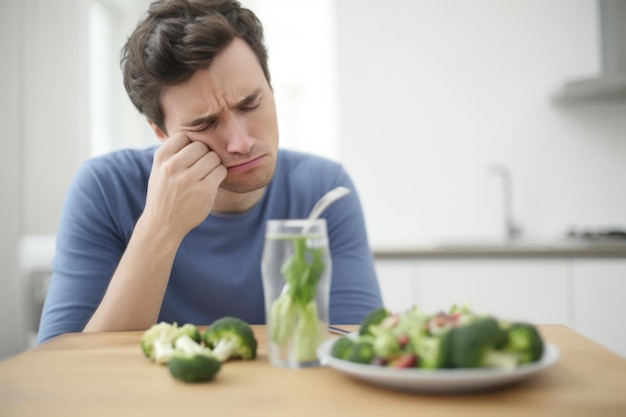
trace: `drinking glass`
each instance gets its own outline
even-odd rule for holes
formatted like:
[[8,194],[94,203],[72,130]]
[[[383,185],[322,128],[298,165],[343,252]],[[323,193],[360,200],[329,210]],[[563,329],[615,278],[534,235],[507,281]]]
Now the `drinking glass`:
[[300,368],[315,366],[321,364],[316,352],[319,345],[328,338],[328,310],[331,275],[331,260],[325,219],[289,219],[287,220],[268,220],[267,225],[261,266],[264,292],[267,331],[268,355],[271,364],[279,367]]

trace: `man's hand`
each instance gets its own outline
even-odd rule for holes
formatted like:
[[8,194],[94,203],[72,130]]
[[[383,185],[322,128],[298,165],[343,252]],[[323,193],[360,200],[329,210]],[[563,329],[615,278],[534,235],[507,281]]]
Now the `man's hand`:
[[157,320],[176,253],[181,242],[188,232],[203,221],[212,210],[219,186],[226,176],[227,172],[218,155],[201,142],[192,142],[181,132],[168,138],[155,153],[149,182],[145,209],[137,223],[125,252],[113,276],[101,303],[85,327],[84,332],[146,329]]
[[227,175],[227,169],[221,162],[219,155],[211,150],[202,142],[191,142],[184,133],[178,133],[167,139],[155,153],[148,187],[146,205],[143,216],[145,221],[148,217],[150,223],[164,229],[182,239],[192,229],[203,221],[210,213],[215,202],[219,186]]

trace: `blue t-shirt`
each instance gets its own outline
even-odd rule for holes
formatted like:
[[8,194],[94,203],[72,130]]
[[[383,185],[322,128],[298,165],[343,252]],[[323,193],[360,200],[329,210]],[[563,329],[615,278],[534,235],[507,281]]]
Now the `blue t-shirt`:
[[[338,164],[320,157],[280,149],[278,153],[275,175],[260,201],[246,213],[231,215],[211,214],[185,237],[177,252],[159,316],[159,321],[205,325],[224,315],[236,316],[252,324],[265,323],[265,311],[260,267],[266,220],[271,219],[304,218],[322,195],[336,186],[345,186],[354,191],[328,207],[321,217],[326,218],[332,259],[332,272],[329,307],[330,323],[355,324],[360,322],[366,313],[383,305],[367,238],[362,210],[354,185],[343,168]],[[119,151],[89,160],[82,165],[69,190],[60,220],[51,280],[40,323],[38,344],[62,333],[81,332],[101,301],[145,205],[148,180],[156,147],[146,149]]]

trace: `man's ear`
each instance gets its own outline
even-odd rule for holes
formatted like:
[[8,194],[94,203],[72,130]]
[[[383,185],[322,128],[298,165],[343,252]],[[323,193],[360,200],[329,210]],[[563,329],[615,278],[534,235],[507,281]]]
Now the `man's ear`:
[[166,133],[152,121],[148,119],[147,120],[147,121],[150,126],[159,140],[159,141],[164,142],[168,137]]

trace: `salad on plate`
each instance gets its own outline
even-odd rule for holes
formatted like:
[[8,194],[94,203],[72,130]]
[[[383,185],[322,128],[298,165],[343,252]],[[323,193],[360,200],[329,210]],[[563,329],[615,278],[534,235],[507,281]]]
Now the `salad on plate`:
[[371,312],[363,319],[358,333],[342,336],[332,344],[330,355],[334,358],[355,363],[394,368],[442,369],[475,368],[490,368],[513,370],[525,364],[529,364],[539,361],[544,353],[545,344],[535,325],[525,322],[506,321],[487,314],[475,313],[470,307],[454,305],[446,311],[430,314],[415,306],[402,313],[394,313],[383,307]]

